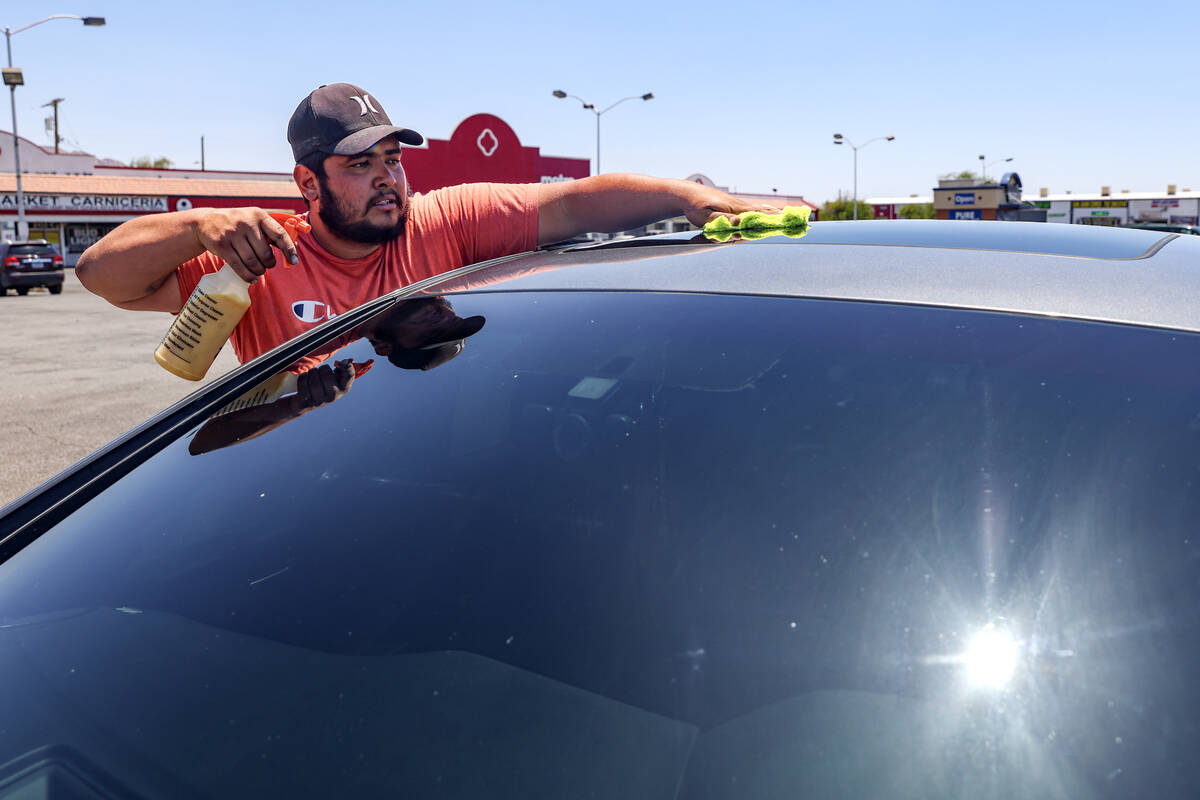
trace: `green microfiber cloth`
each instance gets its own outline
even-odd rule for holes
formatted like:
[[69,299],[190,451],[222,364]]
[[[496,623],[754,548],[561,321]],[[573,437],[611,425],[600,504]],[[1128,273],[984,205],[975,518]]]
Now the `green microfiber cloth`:
[[794,239],[806,235],[810,226],[809,219],[812,210],[808,206],[800,207],[788,206],[777,214],[768,214],[761,212],[745,212],[739,216],[739,222],[736,226],[726,217],[722,216],[705,224],[703,232],[708,238],[721,242],[729,241],[735,233],[744,239],[759,239],[775,235],[784,235]]

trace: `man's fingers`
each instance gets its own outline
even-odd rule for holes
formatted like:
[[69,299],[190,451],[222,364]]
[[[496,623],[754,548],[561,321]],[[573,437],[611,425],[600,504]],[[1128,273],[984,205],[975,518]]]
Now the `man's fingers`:
[[272,247],[278,248],[290,263],[298,263],[298,252],[282,224],[260,209],[255,208],[229,209],[212,209],[198,222],[197,235],[201,245],[231,265],[242,279],[252,282],[268,269],[275,266],[277,257]]
[[332,402],[337,397],[337,382],[333,370],[326,366],[322,366],[318,369],[321,388],[321,403],[325,403]]
[[709,216],[705,222],[710,222],[723,217],[728,219],[732,225],[737,226],[740,222],[740,215],[730,212],[713,211]]
[[341,391],[347,390],[353,382],[355,378],[355,374],[352,360],[345,359],[337,362],[335,369],[336,382],[338,387]]
[[294,265],[299,263],[298,251],[283,225],[268,215],[261,223],[261,229],[272,244],[279,249],[290,264]]
[[241,241],[232,243],[229,255],[217,253],[233,267],[235,272],[245,281],[252,283],[265,271],[253,249],[248,242]]
[[319,407],[337,400],[354,380],[353,365],[349,360],[345,362],[338,362],[334,369],[327,365],[323,365],[298,375],[297,392],[297,409],[309,409]]
[[239,252],[232,246],[211,249],[213,253],[218,256],[221,260],[230,265],[238,276],[248,283],[252,283],[256,281],[257,275],[249,270],[244,264],[242,257]]
[[297,390],[296,397],[298,401],[297,407],[301,409],[312,407],[310,386],[311,374],[310,372],[299,373],[297,380]]
[[261,234],[249,237],[248,242],[254,254],[255,258],[262,267],[263,271],[275,266],[276,260],[275,255],[270,245],[270,240]]
[[326,395],[325,376],[331,373],[328,367],[318,367],[299,375],[297,388],[302,408],[313,408],[328,402]]

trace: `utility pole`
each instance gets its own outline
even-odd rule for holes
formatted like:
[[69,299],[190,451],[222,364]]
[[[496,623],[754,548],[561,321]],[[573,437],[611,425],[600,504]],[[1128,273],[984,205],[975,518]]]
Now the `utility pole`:
[[201,159],[200,161],[201,167],[201,171],[205,171],[205,138],[203,134],[200,138]]
[[60,153],[59,148],[61,140],[59,133],[58,106],[66,98],[56,98],[41,107],[53,106],[53,117],[55,149],[56,154]]

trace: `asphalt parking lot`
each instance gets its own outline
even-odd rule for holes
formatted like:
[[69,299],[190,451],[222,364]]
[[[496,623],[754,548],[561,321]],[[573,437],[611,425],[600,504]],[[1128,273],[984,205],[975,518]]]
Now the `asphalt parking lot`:
[[4,364],[3,409],[0,413],[0,507],[209,381],[238,365],[229,346],[224,347],[204,382],[186,382],[161,369],[152,356],[172,318],[167,314],[123,311],[87,292],[68,268],[63,293],[55,296],[40,288],[23,297],[10,293],[0,299],[0,364]]

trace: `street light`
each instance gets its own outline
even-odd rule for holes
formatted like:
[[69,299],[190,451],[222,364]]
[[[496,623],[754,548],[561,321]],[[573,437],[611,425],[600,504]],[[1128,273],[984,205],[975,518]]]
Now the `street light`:
[[28,237],[28,227],[26,223],[19,156],[19,140],[15,102],[15,86],[23,84],[23,76],[19,69],[13,69],[11,41],[12,36],[46,22],[57,19],[69,19],[80,20],[84,26],[96,27],[105,25],[105,19],[101,17],[56,14],[15,29],[5,26],[5,30],[8,68],[4,72],[4,83],[9,86],[12,118],[13,151],[17,198],[17,239],[24,239]]
[[895,137],[891,135],[876,137],[856,147],[849,139],[844,137],[838,132],[833,135],[833,144],[837,145],[848,144],[854,151],[854,194],[852,202],[853,204],[853,219],[857,221],[857,154],[858,150],[865,147],[875,141],[883,139],[887,141],[894,141]]
[[579,100],[584,109],[592,111],[596,117],[596,174],[600,175],[600,116],[625,101],[637,99],[648,101],[654,98],[653,93],[649,92],[645,94],[625,97],[615,102],[602,110],[597,110],[594,104],[590,103],[575,95],[567,93],[561,90],[553,90],[553,96],[560,99],[569,97]]
[[[987,168],[995,165],[1001,163],[1005,163],[1010,162],[1014,159],[1011,157],[1001,159],[988,163],[982,170],[982,178],[986,183],[986,174]],[[981,160],[983,159],[983,156],[980,156]]]

